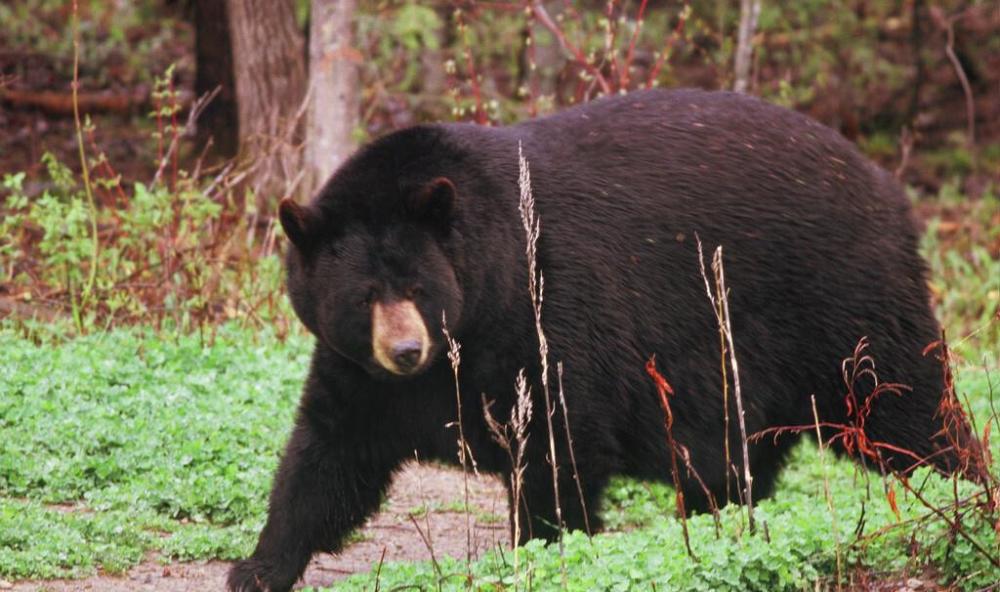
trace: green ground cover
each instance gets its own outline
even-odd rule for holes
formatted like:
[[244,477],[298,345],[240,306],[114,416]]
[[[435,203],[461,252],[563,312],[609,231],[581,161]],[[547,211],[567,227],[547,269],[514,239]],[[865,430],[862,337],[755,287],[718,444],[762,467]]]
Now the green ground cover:
[[271,476],[289,429],[308,360],[309,344],[303,336],[280,342],[272,336],[222,329],[213,345],[204,345],[198,335],[167,337],[134,329],[80,337],[63,343],[38,345],[9,331],[0,332],[0,385],[0,576],[20,578],[89,574],[97,565],[114,572],[136,563],[147,549],[160,549],[166,556],[235,558],[248,552],[262,523]]

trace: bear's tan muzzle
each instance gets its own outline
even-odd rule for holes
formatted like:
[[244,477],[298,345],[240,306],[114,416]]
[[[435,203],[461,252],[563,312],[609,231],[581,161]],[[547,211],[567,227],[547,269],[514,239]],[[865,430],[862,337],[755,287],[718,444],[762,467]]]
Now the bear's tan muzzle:
[[427,360],[430,348],[430,341],[427,329],[422,317],[413,302],[409,300],[402,300],[387,303],[375,302],[372,308],[372,341],[374,358],[383,368],[394,374],[405,375],[418,371]]

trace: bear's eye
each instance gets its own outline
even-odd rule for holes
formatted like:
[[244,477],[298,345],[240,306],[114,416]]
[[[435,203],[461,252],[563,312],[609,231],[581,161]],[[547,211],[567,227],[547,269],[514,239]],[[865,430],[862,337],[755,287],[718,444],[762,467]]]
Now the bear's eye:
[[370,288],[366,293],[363,299],[359,302],[359,306],[363,308],[370,308],[373,304],[376,298],[376,292],[375,288]]
[[407,288],[404,294],[405,297],[410,300],[413,300],[424,295],[425,292],[421,286],[412,286]]

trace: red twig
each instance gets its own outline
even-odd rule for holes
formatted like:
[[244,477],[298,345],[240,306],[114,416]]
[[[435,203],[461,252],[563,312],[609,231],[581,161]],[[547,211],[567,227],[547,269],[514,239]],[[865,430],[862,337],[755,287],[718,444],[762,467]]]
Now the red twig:
[[[865,422],[880,395],[890,393],[899,396],[906,387],[902,385],[878,382],[873,358],[864,352],[868,346],[867,338],[862,338],[857,345],[851,358],[846,359],[842,366],[842,374],[848,391],[845,398],[849,423],[817,422],[810,426],[791,426],[767,429],[750,436],[754,442],[770,434],[776,438],[785,433],[796,433],[811,429],[828,428],[836,431],[826,444],[838,441],[849,455],[859,454],[861,458],[870,460],[881,470],[890,469],[896,480],[926,508],[948,525],[950,532],[964,539],[995,566],[1000,568],[1000,559],[966,531],[958,511],[962,503],[956,491],[954,505],[956,518],[949,517],[943,508],[933,504],[921,494],[920,488],[912,486],[906,476],[938,455],[953,452],[958,456],[959,465],[956,469],[984,485],[986,502],[978,506],[985,512],[996,512],[994,493],[996,481],[985,468],[989,466],[988,454],[968,431],[968,420],[954,392],[953,376],[948,361],[948,349],[943,340],[930,344],[924,351],[924,355],[940,347],[944,373],[944,389],[938,412],[943,422],[943,429],[937,435],[946,437],[949,445],[926,457],[921,457],[909,450],[887,443],[870,440],[865,432]],[[872,392],[859,405],[854,385],[862,377],[869,377],[875,383]],[[914,464],[906,468],[891,467],[883,455],[883,450],[914,459]],[[898,519],[900,514],[896,501],[896,495],[891,483],[886,483],[886,501]]]
[[630,81],[630,68],[634,58],[634,50],[643,25],[643,19],[648,0],[642,0],[636,16],[636,25],[631,38],[624,63],[624,67],[620,70],[620,89],[627,89]]
[[668,397],[674,395],[674,391],[667,381],[657,370],[654,355],[646,362],[646,371],[653,381],[658,393],[661,406],[664,412],[664,422],[668,447],[670,451],[671,467],[671,475],[675,489],[677,511],[681,521],[684,540],[687,552],[692,559],[698,560],[691,548],[686,520],[686,511],[683,492],[680,481],[680,477],[677,459],[677,445],[672,435],[673,416]]
[[935,350],[939,350],[938,359],[942,365],[943,377],[943,393],[937,412],[943,423],[942,430],[936,435],[944,436],[949,445],[948,449],[954,450],[958,460],[958,470],[967,477],[984,485],[990,504],[994,505],[993,489],[998,486],[996,478],[990,474],[991,458],[988,444],[989,438],[989,423],[987,423],[982,442],[975,442],[976,427],[962,406],[956,393],[954,385],[954,376],[950,362],[950,351],[942,331],[942,338],[926,347],[923,352],[925,356]]
[[[99,165],[103,165],[103,171],[108,183],[114,182],[114,187],[117,193],[117,197],[124,206],[128,201],[120,182],[117,178],[117,174],[111,165],[105,153],[100,150],[94,137],[94,130],[93,126],[88,126],[85,130],[88,142],[95,153],[100,155],[100,160]],[[114,195],[112,195],[109,189],[105,188],[106,195],[110,197],[113,205],[117,203]]]
[[677,41],[683,33],[686,21],[690,17],[691,9],[689,4],[685,4],[678,16],[678,22],[659,57],[651,69],[646,82],[646,87],[651,88],[653,87],[661,69],[666,61],[670,56]]
[[[174,145],[178,141],[180,133],[177,118],[177,114],[180,108],[173,82],[173,77],[171,76],[168,81],[168,94],[170,102],[171,122],[172,142]],[[179,156],[176,150],[173,152],[172,163],[171,191],[176,189],[178,173],[178,164]]]
[[604,94],[611,94],[611,86],[601,72],[586,58],[581,49],[569,41],[562,30],[552,19],[540,1],[533,1],[530,6],[532,13],[539,22],[554,35],[562,48],[572,56],[574,60],[589,74],[594,77],[595,82],[599,85]]

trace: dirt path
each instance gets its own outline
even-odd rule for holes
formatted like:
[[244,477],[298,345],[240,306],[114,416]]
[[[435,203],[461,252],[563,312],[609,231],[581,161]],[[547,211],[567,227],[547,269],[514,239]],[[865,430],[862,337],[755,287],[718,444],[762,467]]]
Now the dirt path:
[[[385,551],[385,561],[413,561],[430,559],[430,553],[416,525],[429,537],[436,556],[464,557],[466,552],[466,516],[461,510],[464,497],[462,472],[437,467],[412,465],[405,468],[397,477],[382,512],[370,519],[361,532],[362,537],[337,556],[324,555],[314,558],[298,586],[328,586],[347,575],[372,569]],[[219,561],[163,564],[152,558],[121,576],[95,576],[78,580],[23,581],[8,587],[0,579],[0,590],[19,592],[67,592],[74,591],[131,592],[199,592],[223,590],[228,563]],[[509,545],[506,493],[496,478],[470,476],[469,484],[473,523],[472,550],[477,556],[498,544]]]

